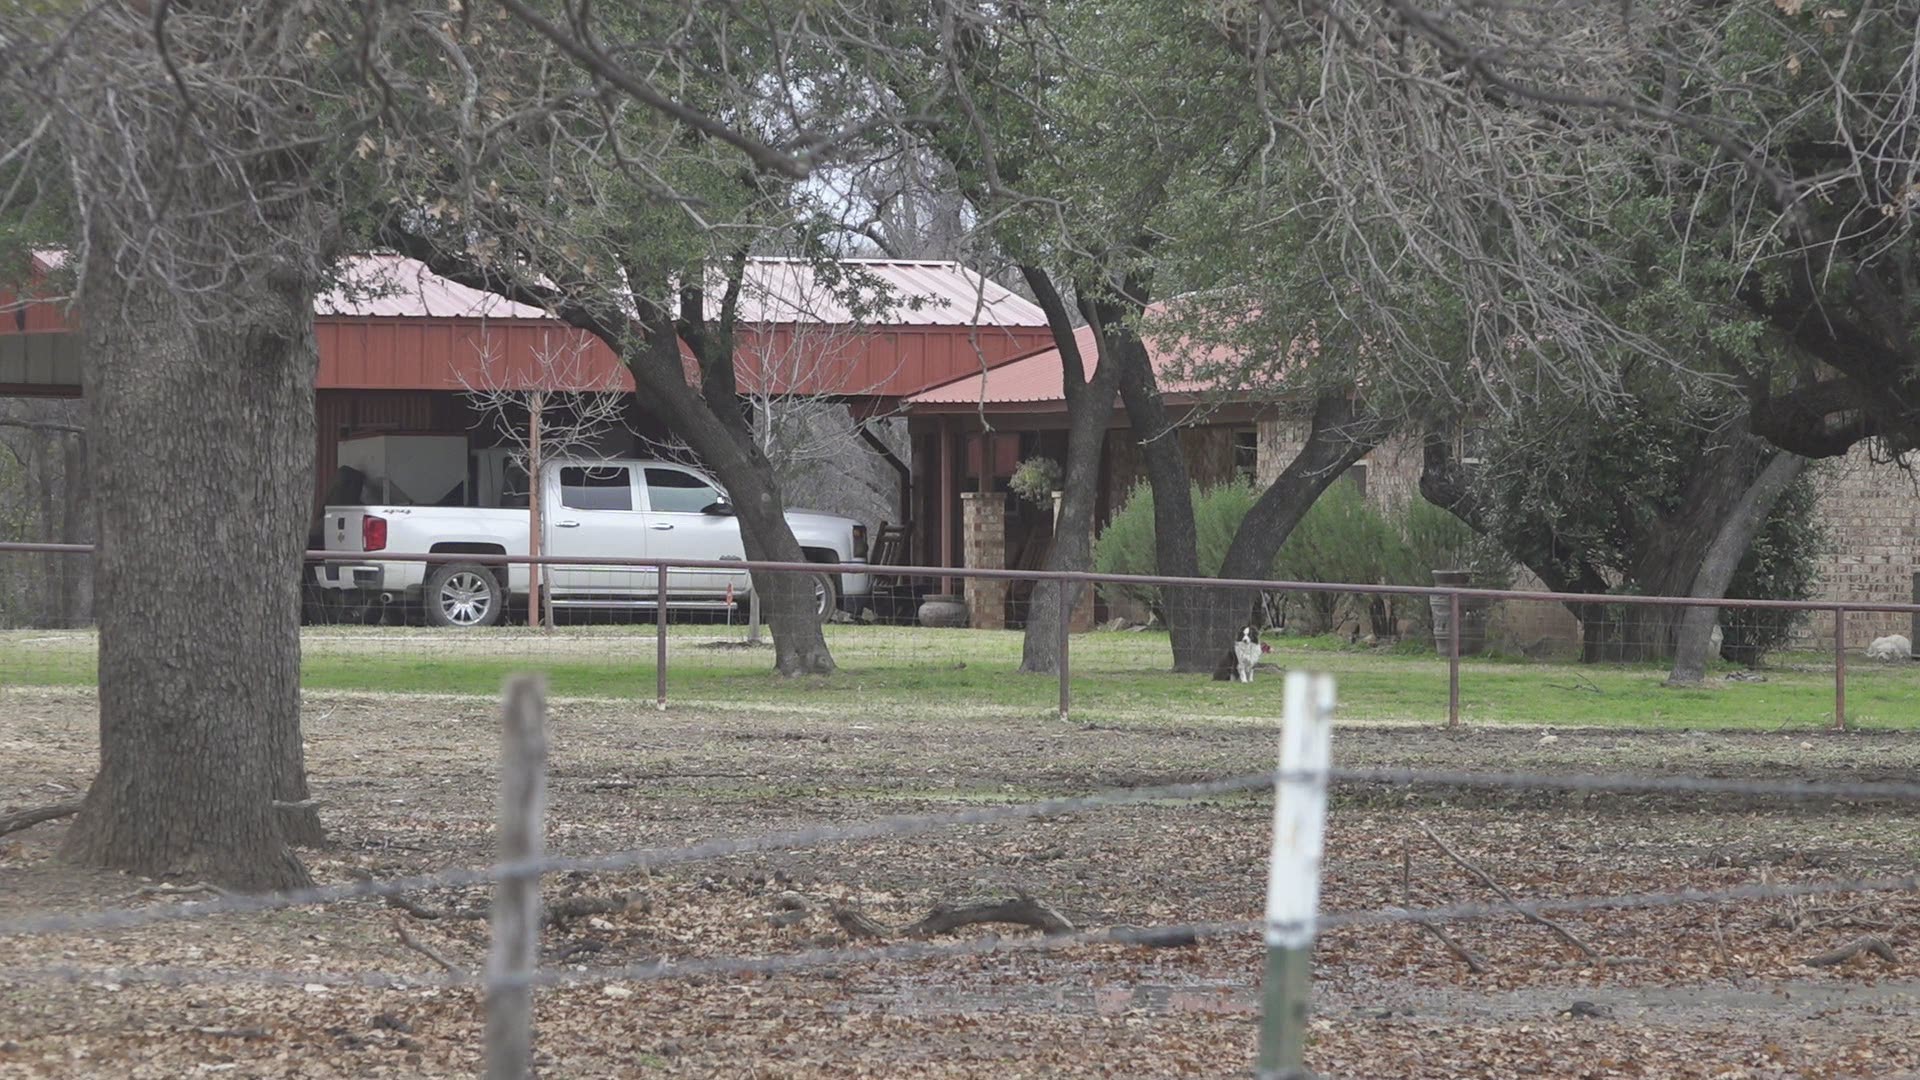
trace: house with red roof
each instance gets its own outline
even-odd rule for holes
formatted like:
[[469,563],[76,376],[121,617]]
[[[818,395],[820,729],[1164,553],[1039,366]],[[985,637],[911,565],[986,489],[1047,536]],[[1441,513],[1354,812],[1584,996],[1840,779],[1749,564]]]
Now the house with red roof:
[[[905,397],[901,403],[912,437],[914,550],[927,565],[1040,569],[1052,541],[1052,512],[1007,494],[1018,463],[1038,455],[1064,464],[1068,418],[1060,351],[1050,343],[999,364],[968,372]],[[1870,449],[1862,445],[1844,457],[1820,463],[1820,506],[1834,541],[1817,598],[1835,602],[1903,602],[1920,597],[1920,489],[1898,464],[1874,461]],[[1208,487],[1240,475],[1268,484],[1307,441],[1308,419],[1273,392],[1222,387],[1196,376],[1188,353],[1149,337],[1145,342],[1195,483]],[[1416,499],[1423,458],[1416,438],[1396,437],[1378,447],[1351,470],[1347,479],[1383,509]],[[1103,447],[1095,527],[1104,527],[1145,475],[1140,449],[1116,394]],[[968,579],[941,591],[964,591],[972,625],[988,627],[1020,624],[1029,587]],[[1523,605],[1509,628],[1515,638],[1578,641],[1577,624],[1557,605]],[[1904,616],[1850,614],[1845,639],[1861,649],[1881,633],[1911,633]],[[1799,632],[1812,648],[1832,641],[1832,613],[1816,612]],[[1093,329],[1077,331],[1078,350],[1091,375],[1098,362]],[[1084,629],[1108,613],[1088,598],[1073,622]],[[1523,572],[1515,587],[1542,587]]]
[[[1051,509],[1006,496],[1017,465],[1034,456],[1065,462],[1068,420],[1060,350],[1050,343],[1004,363],[969,372],[906,397],[902,403],[913,445],[915,550],[930,565],[1041,568],[1053,539]],[[1186,355],[1149,339],[1148,348],[1170,416],[1176,421],[1194,482],[1208,487],[1240,475],[1267,480],[1304,440],[1306,426],[1271,395],[1221,390],[1189,373]],[[1116,394],[1103,447],[1095,522],[1104,526],[1144,475],[1140,449]],[[1003,590],[993,582],[967,581],[970,613],[976,627],[1021,622],[1027,587]],[[1075,335],[1089,378],[1099,363],[1094,329],[1082,326]],[[1075,621],[1082,627],[1092,624],[1096,613],[1090,599]]]

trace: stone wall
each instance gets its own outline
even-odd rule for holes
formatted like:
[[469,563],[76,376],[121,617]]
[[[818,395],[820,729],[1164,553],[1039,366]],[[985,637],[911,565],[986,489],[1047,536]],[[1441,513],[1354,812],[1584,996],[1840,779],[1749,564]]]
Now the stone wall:
[[[1815,464],[1814,480],[1819,490],[1819,510],[1827,525],[1831,547],[1825,558],[1816,598],[1838,602],[1909,602],[1913,600],[1912,574],[1920,569],[1915,547],[1920,546],[1920,486],[1903,468],[1893,463],[1874,462],[1868,449],[1857,446],[1844,457]],[[1847,618],[1848,648],[1864,647],[1878,636],[1892,633],[1911,634],[1911,616],[1893,613],[1852,613]],[[1806,647],[1832,649],[1833,615],[1820,611],[1803,624],[1797,636]]]
[[[1366,496],[1381,511],[1396,511],[1418,496],[1418,485],[1422,464],[1422,450],[1417,438],[1396,437],[1376,448],[1359,463],[1364,467]],[[1310,424],[1304,419],[1273,419],[1259,422],[1256,479],[1261,486],[1269,485],[1300,452],[1310,433]]]

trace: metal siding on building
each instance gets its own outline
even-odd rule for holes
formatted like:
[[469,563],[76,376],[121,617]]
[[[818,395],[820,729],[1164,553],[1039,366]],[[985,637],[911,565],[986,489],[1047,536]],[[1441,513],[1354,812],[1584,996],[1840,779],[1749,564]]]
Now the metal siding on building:
[[[318,300],[315,331],[320,360],[317,387],[329,389],[459,390],[475,384],[506,389],[632,389],[631,376],[604,345],[529,308],[454,285],[397,256],[365,256],[348,273],[385,280],[390,291],[366,296],[329,294]],[[892,322],[856,328],[824,310],[823,321],[802,329],[776,316],[783,303],[791,307],[817,289],[809,269],[787,260],[754,260],[758,284],[751,312],[742,304],[743,339],[758,340],[753,315],[770,331],[772,347],[785,353],[815,337],[822,354],[784,367],[805,377],[780,379],[782,392],[867,397],[899,397],[978,370],[979,359],[969,339],[976,315],[980,349],[993,364],[1048,342],[1044,318],[1031,303],[953,264],[871,259],[860,264],[902,296],[921,296],[932,301],[916,311],[903,307]],[[29,330],[72,333],[73,325],[56,303],[33,303],[0,322],[0,335]],[[539,357],[545,347],[562,352],[567,376],[558,387]],[[479,348],[484,341],[499,346],[498,375],[483,373]],[[575,348],[555,336],[583,343]]]

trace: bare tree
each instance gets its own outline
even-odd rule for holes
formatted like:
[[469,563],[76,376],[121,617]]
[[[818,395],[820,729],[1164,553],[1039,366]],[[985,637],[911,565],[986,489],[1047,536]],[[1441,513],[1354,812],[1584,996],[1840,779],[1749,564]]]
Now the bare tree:
[[9,96],[33,104],[37,118],[23,139],[63,167],[39,171],[33,192],[72,223],[48,239],[65,248],[87,355],[85,389],[93,422],[115,434],[91,445],[88,464],[100,535],[93,567],[100,632],[101,767],[66,846],[82,862],[249,887],[281,887],[307,879],[286,845],[321,839],[306,783],[298,724],[299,584],[313,452],[313,302],[342,240],[337,214],[317,172],[342,83],[312,46],[313,36],[343,33],[325,14],[273,13],[219,2],[188,7],[100,4],[68,19],[18,11],[1,31]]
[[[588,339],[575,333],[547,333],[533,352],[531,372],[510,366],[501,348],[483,331],[474,368],[458,374],[469,407],[509,450],[508,462],[526,474],[529,518],[529,556],[542,556],[542,462],[547,458],[596,453],[614,431],[626,429],[625,405],[631,396],[611,369],[594,370]],[[553,612],[542,603],[547,575],[543,566],[529,565],[528,617],[530,625],[551,625]],[[527,383],[564,389],[529,389]]]
[[[1431,305],[1410,302],[1390,325],[1393,344],[1444,366],[1444,349],[1467,353],[1493,403],[1546,382],[1564,393],[1618,394],[1623,364],[1651,365],[1718,383],[1745,397],[1752,429],[1787,450],[1822,458],[1875,438],[1897,453],[1920,444],[1920,402],[1905,384],[1915,362],[1911,270],[1915,234],[1911,166],[1920,137],[1920,44],[1911,33],[1920,8],[1908,1],[1851,8],[1787,0],[1751,6],[1389,3],[1262,4],[1275,35],[1311,43],[1323,91],[1312,108],[1272,119],[1299,137],[1342,198],[1330,201],[1325,243],[1341,252],[1356,300],[1378,311],[1418,297],[1425,280],[1446,282],[1462,301],[1448,335],[1419,324]],[[1305,49],[1272,55],[1270,68],[1298,67]]]
[[878,401],[905,364],[904,352],[887,359],[869,347],[874,326],[903,319],[926,304],[930,298],[900,295],[857,263],[846,266],[846,275],[817,275],[807,260],[757,262],[750,267],[742,301],[750,323],[737,340],[736,373],[758,454],[767,461],[793,505],[845,513],[859,520],[898,519],[896,476],[868,439],[904,452],[897,413],[855,415],[848,403]]

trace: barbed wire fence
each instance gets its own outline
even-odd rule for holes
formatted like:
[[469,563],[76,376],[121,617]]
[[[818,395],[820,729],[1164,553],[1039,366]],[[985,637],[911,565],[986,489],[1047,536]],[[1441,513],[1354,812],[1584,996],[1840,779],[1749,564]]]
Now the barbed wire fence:
[[[622,850],[584,857],[541,855],[538,839],[544,831],[546,687],[540,675],[514,676],[505,688],[501,718],[499,858],[490,865],[254,895],[220,895],[208,900],[0,919],[0,938],[101,932],[368,899],[396,900],[423,889],[495,886],[487,923],[491,947],[485,971],[474,973],[445,962],[440,972],[49,965],[0,967],[0,982],[184,986],[353,987],[384,989],[462,987],[480,990],[485,999],[489,1077],[530,1076],[534,990],[621,982],[762,977],[894,962],[936,962],[988,955],[1042,953],[1092,945],[1155,946],[1262,935],[1269,951],[1258,1075],[1265,1080],[1301,1078],[1312,943],[1317,930],[1384,925],[1421,926],[1495,918],[1739,903],[1843,894],[1920,892],[1920,875],[1878,875],[1559,898],[1522,898],[1503,891],[1500,902],[1319,912],[1316,892],[1328,788],[1338,785],[1455,789],[1554,790],[1579,793],[1733,795],[1793,801],[1846,800],[1900,805],[1920,802],[1920,782],[1824,782],[1703,777],[1330,767],[1326,753],[1334,707],[1332,679],[1290,672],[1277,769],[1179,783],[1111,789],[1078,796],[783,830],[677,846]],[[1266,790],[1275,791],[1274,841],[1266,918],[1066,931],[1027,938],[980,938],[821,948],[774,955],[662,958],[591,970],[538,966],[539,880],[549,874],[657,869],[747,854],[920,835],[964,826],[1033,821],[1152,802],[1195,799]]]
[[[982,955],[1040,953],[1091,945],[1147,946],[1263,936],[1270,952],[1259,1075],[1289,1078],[1298,1074],[1312,936],[1317,930],[1384,925],[1429,926],[1492,918],[1743,903],[1854,893],[1920,893],[1920,875],[1881,875],[1554,898],[1503,896],[1499,902],[1318,911],[1317,894],[1301,897],[1302,866],[1318,867],[1319,853],[1292,843],[1275,848],[1270,888],[1292,899],[1272,901],[1266,918],[1080,930],[1014,939],[990,938],[814,948],[782,954],[656,958],[589,970],[539,966],[540,880],[549,874],[648,871],[758,853],[915,836],[968,826],[1020,823],[1141,804],[1274,790],[1276,841],[1317,837],[1319,825],[1303,829],[1298,815],[1324,814],[1328,786],[1739,796],[1786,801],[1839,800],[1897,805],[1920,801],[1920,781],[1834,782],[1627,774],[1330,767],[1324,756],[1280,760],[1279,768],[1170,784],[1119,788],[1068,797],[764,832],[669,847],[623,849],[589,856],[543,854],[545,681],[517,675],[507,686],[502,722],[500,848],[494,864],[257,895],[219,895],[207,900],[80,912],[52,912],[0,919],[0,938],[99,932],[364,900],[396,901],[425,889],[496,888],[487,928],[492,946],[485,970],[474,973],[441,961],[442,972],[49,965],[0,967],[0,981],[180,985],[463,987],[481,990],[488,1004],[489,1076],[525,1076],[531,1059],[533,993],[536,989],[705,977],[748,978],[896,962],[935,962]],[[1352,596],[1409,596],[1430,606],[1432,646],[1448,659],[1449,724],[1459,724],[1462,646],[1473,639],[1472,605],[1478,601],[1567,605],[1573,597],[1487,590],[1064,575],[1088,588],[1231,587],[1261,595],[1337,591]],[[1846,620],[1850,612],[1914,617],[1918,605],[1720,601],[1726,611],[1824,612],[1834,618],[1835,728],[1845,726]],[[1289,675],[1286,747],[1306,725],[1330,722],[1331,688]],[[654,656],[658,702],[668,702],[668,610],[656,607],[630,637],[635,657]],[[869,567],[707,563],[693,568],[727,575],[745,570],[850,576]],[[453,561],[496,568],[515,559],[462,554],[382,557],[427,568]],[[552,634],[530,629],[513,641],[517,657],[536,662],[569,653],[537,650]],[[907,568],[940,579],[1033,580],[1034,574]],[[594,564],[579,569],[601,574],[670,573],[677,563]],[[1606,597],[1626,611],[1699,604],[1684,598]],[[1062,718],[1073,709],[1071,667],[1063,661],[1057,684]],[[1074,619],[1062,617],[1061,659],[1071,657]],[[0,545],[36,553],[85,554],[54,545]],[[729,596],[720,625],[732,628],[743,604]],[[1305,812],[1291,794],[1307,793]],[[910,647],[938,651],[937,641]]]

